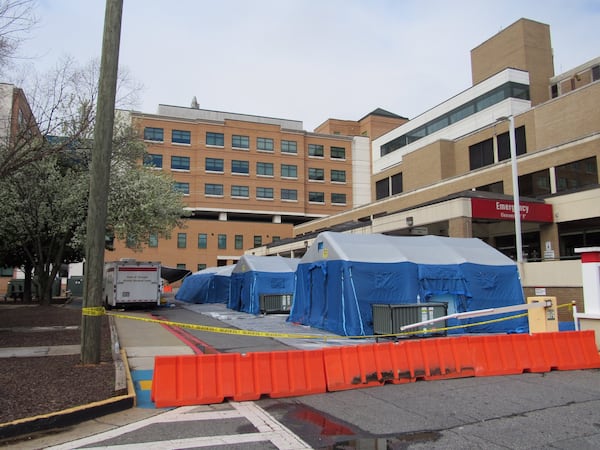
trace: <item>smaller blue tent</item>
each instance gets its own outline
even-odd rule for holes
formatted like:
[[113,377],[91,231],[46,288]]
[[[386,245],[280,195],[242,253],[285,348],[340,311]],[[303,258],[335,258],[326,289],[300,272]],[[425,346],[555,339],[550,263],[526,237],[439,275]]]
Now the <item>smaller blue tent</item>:
[[[448,303],[448,314],[523,304],[524,298],[516,263],[480,239],[431,236],[416,237],[324,232],[319,234],[298,265],[296,293],[288,321],[300,323],[347,336],[373,335],[372,304],[410,304],[443,301]],[[523,317],[464,328],[459,331],[488,333],[527,331],[527,319]],[[448,320],[448,326],[471,324],[500,317],[490,316],[483,318]]]
[[230,264],[229,266],[213,267],[202,270],[186,277],[183,281],[181,286],[175,296],[176,300],[192,303],[227,303],[229,299],[229,294],[231,274],[235,266]]
[[299,260],[277,256],[265,256],[243,255],[235,266],[231,275],[231,283],[230,296],[228,304],[229,309],[255,314],[260,314],[260,295],[293,295],[295,291],[295,271]]

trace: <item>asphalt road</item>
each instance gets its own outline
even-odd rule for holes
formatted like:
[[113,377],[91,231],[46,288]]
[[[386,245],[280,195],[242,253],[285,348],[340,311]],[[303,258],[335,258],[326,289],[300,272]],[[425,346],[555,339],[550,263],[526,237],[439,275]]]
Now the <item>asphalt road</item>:
[[[21,444],[18,448],[44,448],[59,444],[58,448],[106,447],[137,448],[201,448],[254,449],[287,448],[366,449],[595,449],[600,448],[600,370],[593,369],[495,377],[483,377],[419,382],[399,385],[390,385],[308,396],[279,399],[266,398],[255,402],[231,403],[165,410],[134,409],[88,422],[69,430]],[[160,311],[160,315],[172,321],[249,328],[261,325],[272,329],[289,325],[277,323],[276,318],[244,318],[233,312],[210,312],[206,305],[193,305],[187,309],[180,306]],[[250,351],[254,349],[285,348],[291,344],[264,338],[215,334],[190,330],[195,335],[220,351]],[[156,333],[157,328],[144,326],[144,333]],[[241,326],[240,320],[248,320],[247,325]]]

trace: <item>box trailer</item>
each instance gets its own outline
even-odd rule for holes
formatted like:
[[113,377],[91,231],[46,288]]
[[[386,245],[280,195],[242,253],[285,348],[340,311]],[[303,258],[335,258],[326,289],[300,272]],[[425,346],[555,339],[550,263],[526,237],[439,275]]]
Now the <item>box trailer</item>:
[[129,259],[105,263],[104,272],[104,304],[107,309],[137,305],[138,306],[154,307],[161,304],[161,268],[160,263],[154,262],[143,262]]

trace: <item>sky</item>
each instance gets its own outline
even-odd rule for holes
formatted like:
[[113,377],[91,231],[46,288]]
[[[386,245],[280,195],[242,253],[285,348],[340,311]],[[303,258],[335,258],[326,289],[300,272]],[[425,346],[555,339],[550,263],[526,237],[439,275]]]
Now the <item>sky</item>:
[[[358,120],[378,107],[402,116],[413,118],[471,86],[470,51],[522,17],[550,25],[556,75],[600,56],[600,0],[454,0],[136,0],[124,0],[119,63],[143,88],[136,110],[155,114],[159,104],[189,107],[194,96],[203,109],[258,115],[302,121],[306,130],[311,131],[329,118]],[[49,70],[63,58],[70,57],[83,65],[101,56],[105,0],[38,0],[36,11],[39,21],[20,49],[20,56],[33,63],[37,72]]]

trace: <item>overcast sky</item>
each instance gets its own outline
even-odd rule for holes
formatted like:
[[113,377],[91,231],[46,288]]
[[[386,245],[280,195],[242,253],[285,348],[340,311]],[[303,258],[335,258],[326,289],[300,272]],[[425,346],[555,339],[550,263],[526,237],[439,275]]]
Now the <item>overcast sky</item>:
[[[141,104],[135,109],[154,114],[159,103],[189,107],[195,95],[201,108],[298,120],[310,131],[329,118],[357,120],[378,107],[411,118],[470,87],[470,50],[522,17],[549,24],[554,51],[555,73],[559,74],[600,55],[600,0],[506,0],[500,1],[388,0],[124,0],[121,40],[120,63],[144,87]],[[83,64],[100,57],[105,4],[105,0],[39,0],[37,11],[40,21],[21,50],[21,55],[31,57],[38,71],[49,69],[67,55]]]

